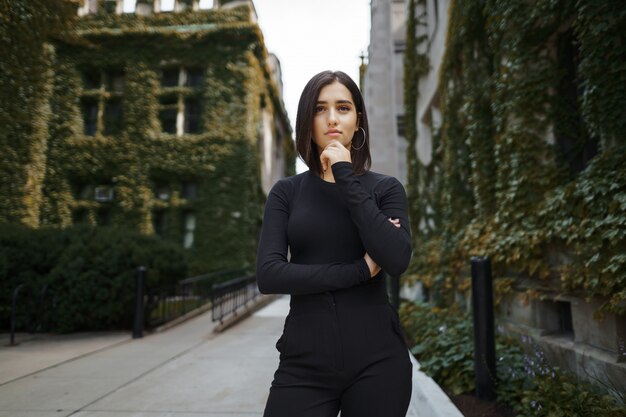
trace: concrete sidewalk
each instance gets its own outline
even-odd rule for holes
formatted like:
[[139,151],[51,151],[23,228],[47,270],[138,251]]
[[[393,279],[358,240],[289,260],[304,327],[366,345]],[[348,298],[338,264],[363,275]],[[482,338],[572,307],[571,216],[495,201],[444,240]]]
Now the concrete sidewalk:
[[[274,346],[282,330],[285,317],[288,311],[288,297],[282,297],[222,334],[214,334],[210,314],[204,314],[166,331],[135,340],[123,335],[110,335],[109,339],[103,338],[100,348],[94,339],[86,338],[84,344],[77,339],[71,345],[76,357],[69,359],[59,354],[64,349],[47,349],[44,343],[0,348],[0,374],[5,382],[0,384],[0,417],[58,417],[63,416],[94,417],[257,417],[261,417],[274,371],[278,364],[278,354]],[[419,372],[415,372],[412,402],[408,417],[462,416],[451,403],[432,381]],[[4,377],[6,368],[14,378]]]
[[19,346],[9,347],[8,343],[10,338],[10,334],[0,334],[0,374],[0,386],[8,382],[59,364],[71,360],[108,348],[131,339],[131,332],[85,332],[60,335],[36,334],[17,334],[15,339]]

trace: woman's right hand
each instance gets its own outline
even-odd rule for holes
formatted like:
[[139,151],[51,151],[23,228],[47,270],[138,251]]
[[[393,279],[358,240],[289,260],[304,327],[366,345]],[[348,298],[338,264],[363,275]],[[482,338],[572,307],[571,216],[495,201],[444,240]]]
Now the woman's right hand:
[[364,258],[370,270],[371,277],[373,277],[379,273],[381,269],[379,265],[377,265],[374,261],[369,255],[368,253],[365,253]]

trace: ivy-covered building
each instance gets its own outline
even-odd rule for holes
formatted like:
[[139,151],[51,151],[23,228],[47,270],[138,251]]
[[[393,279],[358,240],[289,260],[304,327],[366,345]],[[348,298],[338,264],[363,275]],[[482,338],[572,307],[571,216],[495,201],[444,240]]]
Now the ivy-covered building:
[[13,176],[4,178],[0,221],[21,223],[33,227],[64,227],[79,223],[120,226],[150,234],[158,234],[183,246],[189,255],[191,274],[227,267],[253,265],[265,194],[278,178],[294,174],[295,156],[290,125],[282,100],[279,60],[266,51],[252,1],[215,1],[210,9],[200,9],[198,1],[175,0],[173,10],[165,10],[159,1],[138,0],[134,13],[123,13],[122,0],[87,0],[73,3],[78,16],[69,36],[45,44],[46,59],[40,63],[43,78],[32,117],[33,134],[15,152],[15,158],[2,158],[3,170]]
[[407,28],[405,72],[405,134],[408,145],[408,193],[416,252],[406,277],[422,286],[424,299],[438,305],[469,304],[471,256],[490,256],[493,266],[499,323],[514,334],[524,334],[542,347],[553,364],[622,393],[626,390],[626,124],[623,106],[626,88],[623,26],[625,22],[624,5],[618,1],[506,1],[468,2],[452,0],[406,0]]

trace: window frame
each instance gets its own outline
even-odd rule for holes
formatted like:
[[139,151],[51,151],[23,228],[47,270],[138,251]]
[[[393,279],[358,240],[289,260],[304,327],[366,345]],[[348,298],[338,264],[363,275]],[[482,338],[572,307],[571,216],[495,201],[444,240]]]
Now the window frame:
[[[202,121],[202,114],[203,104],[201,98],[201,92],[206,82],[206,68],[202,66],[167,65],[161,67],[160,90],[158,95],[159,107],[158,115],[161,133],[163,135],[173,135],[178,136],[202,134],[205,130]],[[172,126],[173,115],[165,116],[174,109],[176,109],[176,116],[175,131]],[[174,71],[178,71],[177,84],[171,85],[174,78]],[[192,114],[188,112],[193,101],[195,108]]]
[[[118,68],[95,69],[90,67],[81,68],[82,91],[80,97],[80,105],[81,119],[83,122],[83,135],[89,137],[103,136],[108,137],[114,137],[122,133],[124,129],[124,96],[126,85],[126,71]],[[86,114],[85,104],[91,102],[96,104],[91,108],[90,123],[87,123],[88,118]],[[111,119],[108,111],[112,103],[116,103],[117,107],[116,116]],[[98,79],[98,86],[94,83]],[[93,111],[94,107],[96,111],[94,115]],[[95,120],[95,127],[93,123]]]

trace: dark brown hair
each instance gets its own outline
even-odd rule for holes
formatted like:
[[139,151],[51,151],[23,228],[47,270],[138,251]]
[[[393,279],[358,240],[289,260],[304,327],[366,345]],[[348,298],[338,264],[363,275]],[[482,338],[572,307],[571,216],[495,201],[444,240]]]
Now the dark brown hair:
[[322,171],[318,148],[313,140],[313,121],[315,114],[315,108],[322,88],[337,81],[343,85],[351,92],[358,117],[360,129],[353,136],[354,146],[360,149],[350,149],[352,163],[356,174],[361,175],[370,169],[371,163],[371,158],[369,144],[369,136],[368,121],[363,98],[359,88],[348,75],[340,71],[324,71],[314,76],[306,85],[299,100],[296,121],[296,148],[299,155],[307,165],[312,172],[319,176]]

